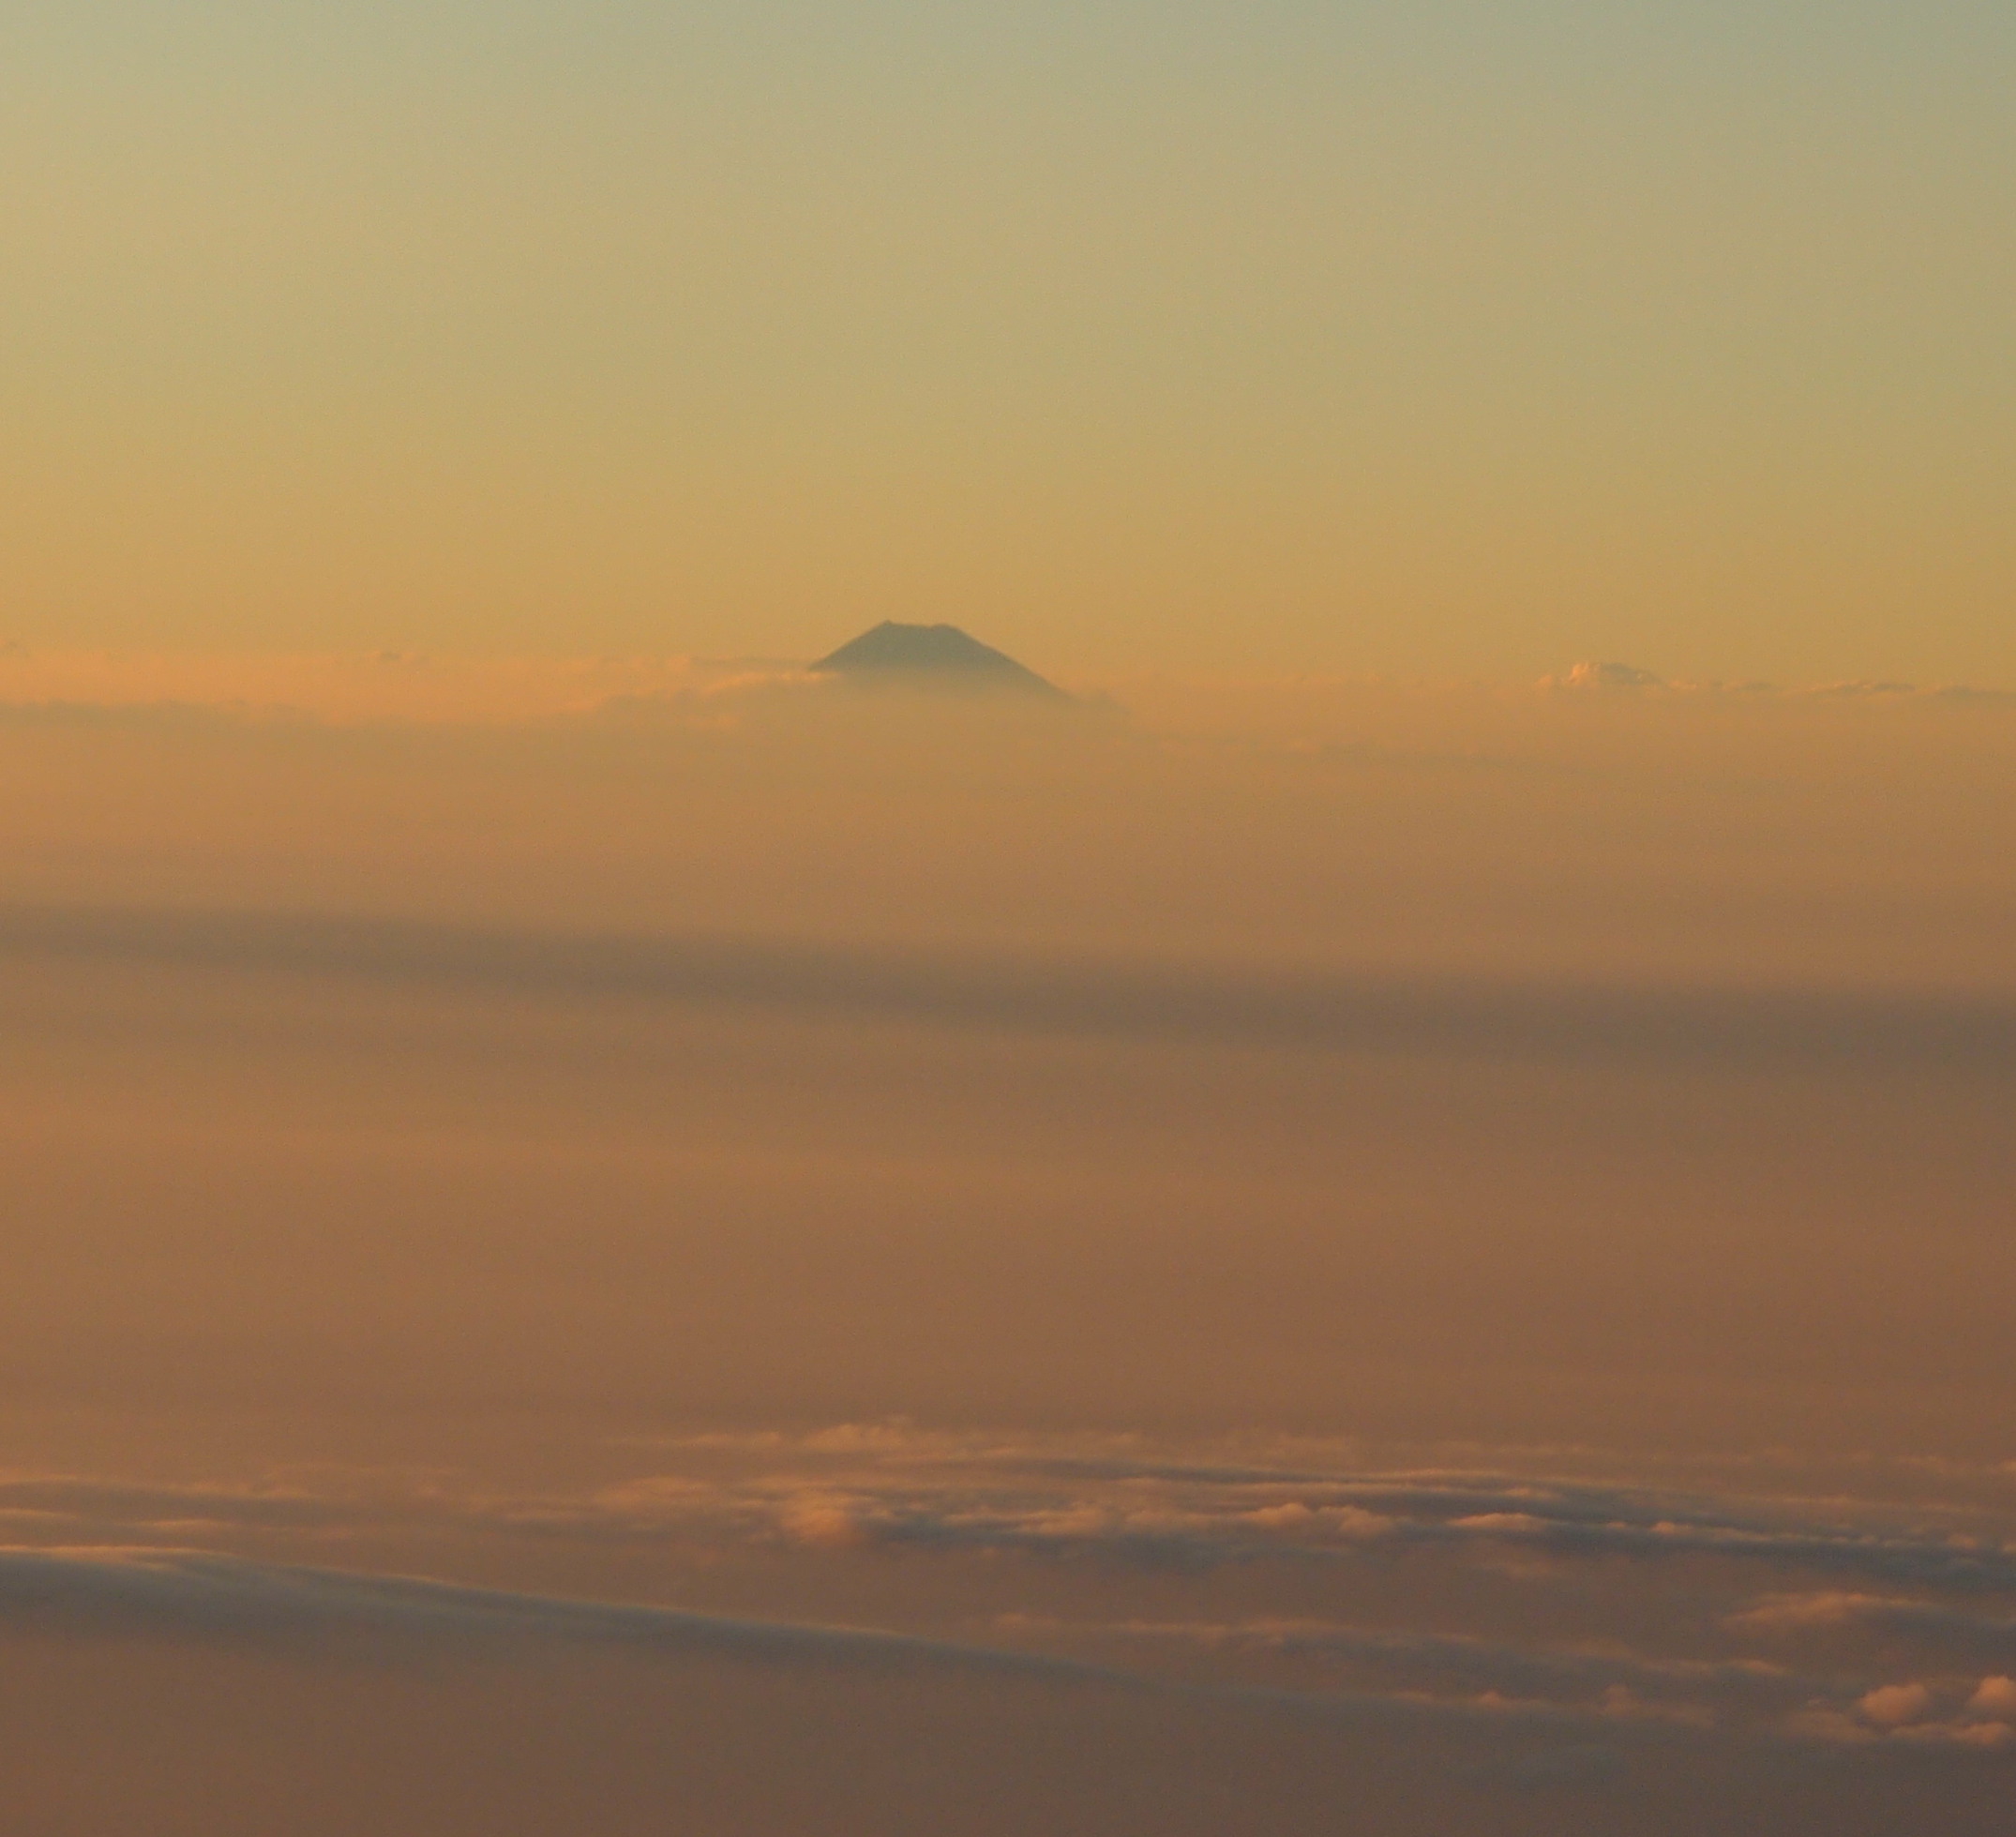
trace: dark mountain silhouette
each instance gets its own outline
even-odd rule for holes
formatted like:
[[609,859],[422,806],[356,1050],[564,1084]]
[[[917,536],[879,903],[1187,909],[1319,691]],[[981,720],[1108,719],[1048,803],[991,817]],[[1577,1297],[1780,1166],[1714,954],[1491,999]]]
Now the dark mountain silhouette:
[[1063,692],[1002,653],[982,643],[952,625],[909,625],[885,621],[810,666],[815,672],[843,675],[865,682],[903,683],[924,686],[1011,691],[1064,699]]

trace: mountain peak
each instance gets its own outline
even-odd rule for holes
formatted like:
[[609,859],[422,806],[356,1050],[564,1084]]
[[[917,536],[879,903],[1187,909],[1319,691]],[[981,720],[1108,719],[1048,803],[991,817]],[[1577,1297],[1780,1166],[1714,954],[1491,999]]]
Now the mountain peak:
[[1012,689],[1059,697],[1062,692],[1015,660],[948,624],[918,625],[884,621],[810,666],[814,672],[842,674],[866,680],[916,682],[934,686]]

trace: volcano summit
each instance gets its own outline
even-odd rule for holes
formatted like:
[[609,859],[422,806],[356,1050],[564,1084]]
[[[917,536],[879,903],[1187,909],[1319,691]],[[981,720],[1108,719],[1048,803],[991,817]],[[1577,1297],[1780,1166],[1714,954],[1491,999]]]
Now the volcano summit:
[[813,672],[844,676],[865,683],[904,684],[924,687],[971,690],[1003,690],[1063,699],[1063,692],[1016,661],[950,625],[910,625],[885,621],[810,666]]

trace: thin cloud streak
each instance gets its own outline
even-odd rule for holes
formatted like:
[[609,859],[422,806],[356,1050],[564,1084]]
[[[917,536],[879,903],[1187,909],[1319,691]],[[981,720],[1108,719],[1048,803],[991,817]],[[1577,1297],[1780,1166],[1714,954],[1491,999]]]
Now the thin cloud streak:
[[2016,1077],[2016,1002],[2006,998],[1358,976],[1239,970],[1218,966],[1151,967],[1116,961],[789,943],[748,939],[519,931],[367,917],[19,904],[0,908],[0,956],[299,975],[531,997],[724,1007],[1061,1036],[1127,1038],[1327,1052],[1422,1054],[1508,1060],[1699,1062],[1724,1067],[1927,1068],[2002,1080]]
[[1146,1687],[1126,1674],[1073,1661],[865,1629],[774,1622],[460,1586],[417,1578],[367,1574],[307,1566],[254,1563],[203,1551],[98,1546],[83,1549],[0,1548],[0,1626],[119,1636],[171,1636],[276,1645],[306,1653],[331,1633],[412,1636],[469,1644],[535,1641],[622,1648],[670,1657],[725,1656],[757,1661],[995,1672],[1068,1681]]
[[[1064,1656],[862,1628],[774,1621],[462,1586],[419,1578],[248,1561],[196,1550],[107,1546],[87,1549],[0,1547],[0,1634],[175,1641],[235,1648],[317,1664],[436,1659],[510,1663],[530,1649],[567,1649],[677,1664],[722,1662],[888,1676],[929,1674],[1052,1689],[1091,1689],[1202,1708],[1467,1734],[1602,1731],[1606,1739],[1863,1745],[1882,1728],[1840,1687],[1782,1721],[1725,1723],[1717,1702],[1733,1685],[1796,1692],[1798,1680],[1758,1667],[1659,1665],[1620,1657],[1582,1665],[1567,1655],[1518,1657],[1462,1641],[1357,1641],[1389,1658],[1410,1656],[1462,1686],[1460,1692],[1310,1690],[1160,1677]],[[1927,1722],[1897,1733],[1976,1752],[2008,1745],[2002,1723]],[[1475,1688],[1478,1671],[1522,1672],[1527,1684],[1608,1682],[1601,1696],[1568,1700]],[[1238,1640],[1240,1629],[1110,1627],[1097,1632]],[[1642,1694],[1632,1684],[1694,1685],[1700,1696]]]
[[[1363,1721],[1548,1727],[1620,1720],[1602,1711],[1538,1700],[1295,1691],[1170,1680],[1065,1657],[860,1628],[762,1620],[452,1585],[425,1579],[249,1562],[200,1551],[106,1547],[83,1550],[0,1548],[0,1631],[241,1644],[309,1661],[366,1656],[376,1639],[393,1656],[418,1641],[432,1655],[497,1656],[529,1645],[607,1650],[674,1663],[714,1660],[893,1674],[920,1671],[1067,1688],[1092,1688],[1185,1702]],[[1646,1726],[1687,1726],[1654,1715]]]

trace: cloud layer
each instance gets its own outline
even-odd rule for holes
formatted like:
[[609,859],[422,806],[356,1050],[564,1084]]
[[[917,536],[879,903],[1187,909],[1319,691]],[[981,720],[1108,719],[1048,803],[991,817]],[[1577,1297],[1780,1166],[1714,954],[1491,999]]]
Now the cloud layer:
[[[525,1493],[383,1475],[288,1483],[159,1485],[92,1477],[13,1474],[0,1486],[0,1628],[28,1633],[244,1644],[306,1660],[423,1651],[500,1663],[544,1644],[651,1659],[946,1673],[1162,1695],[1229,1708],[1463,1727],[1575,1727],[1684,1740],[1996,1753],[2015,1742],[2016,1542],[2001,1507],[1886,1505],[1698,1492],[1513,1468],[1380,1468],[1308,1459],[1311,1451],[1152,1446],[1131,1439],[958,1434],[871,1423],[805,1434],[717,1432],[668,1442],[654,1469],[580,1493]],[[435,1550],[665,1551],[693,1561],[808,1565],[836,1573],[889,1559],[1000,1567],[1064,1611],[1006,1614],[965,1631],[814,1624],[417,1579],[300,1558],[418,1535]],[[1608,1603],[1580,1639],[1513,1637],[1452,1621],[1343,1620],[1316,1610],[1342,1587],[1356,1599],[1454,1603],[1482,1589]],[[1252,1575],[1301,1612],[1223,1615],[1222,1577]],[[1187,1597],[1208,1611],[1187,1618],[1099,1613],[1140,1587],[1153,1577],[1153,1600]]]

